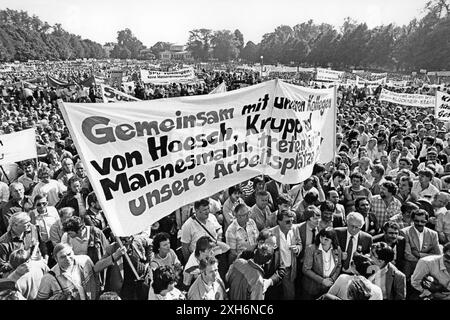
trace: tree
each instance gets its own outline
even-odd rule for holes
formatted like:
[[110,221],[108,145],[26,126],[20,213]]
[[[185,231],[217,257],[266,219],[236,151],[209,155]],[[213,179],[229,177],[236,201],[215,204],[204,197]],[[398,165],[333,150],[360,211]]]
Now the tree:
[[135,37],[130,29],[126,28],[117,32],[117,44],[111,52],[111,57],[115,58],[126,59],[130,58],[137,59],[139,55],[141,50],[146,48],[142,43],[142,42]]
[[270,33],[264,34],[261,43],[261,53],[264,57],[264,61],[271,63],[276,63],[282,60],[282,55],[285,49],[285,45],[289,39],[293,36],[293,29],[289,26],[283,25],[276,28],[274,32]]
[[83,44],[84,40],[80,37],[69,33],[62,28],[61,24],[57,24],[50,26],[47,22],[43,22],[36,16],[31,17],[24,11],[7,10],[0,10],[0,61],[5,61],[16,60],[25,61],[31,59],[49,60],[82,58],[86,56],[86,52],[93,52],[93,57],[100,58],[106,55],[100,44],[90,41]]
[[194,59],[205,61],[209,59],[210,53],[212,33],[212,30],[208,29],[195,29],[190,31],[189,32],[189,37],[187,45],[188,50],[190,50]]
[[444,18],[449,14],[450,10],[450,0],[431,0],[430,2],[429,0],[425,6],[425,9],[435,14],[440,18]]
[[251,41],[248,41],[244,48],[241,51],[240,57],[244,60],[255,63],[260,61],[260,47]]
[[219,31],[215,31],[213,36],[211,40],[211,43],[213,51],[213,57],[218,59],[220,61],[227,61],[232,60],[237,58],[239,54],[239,48],[238,50],[239,43],[236,39],[234,34],[233,34],[228,30],[223,30]]
[[234,32],[234,37],[237,43],[237,48],[239,49],[239,53],[244,47],[244,37],[242,33],[241,33],[239,29],[236,29]]

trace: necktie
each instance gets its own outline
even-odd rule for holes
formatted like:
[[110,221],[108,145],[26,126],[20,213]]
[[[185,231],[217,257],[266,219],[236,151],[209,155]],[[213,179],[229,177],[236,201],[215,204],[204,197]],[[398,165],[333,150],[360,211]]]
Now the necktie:
[[316,234],[316,228],[315,228],[313,229],[312,230],[312,238],[311,243],[314,243]]
[[346,271],[349,267],[350,262],[353,248],[353,241],[354,237],[352,236],[351,235],[347,248],[346,252],[347,254],[347,259],[345,261],[343,266]]

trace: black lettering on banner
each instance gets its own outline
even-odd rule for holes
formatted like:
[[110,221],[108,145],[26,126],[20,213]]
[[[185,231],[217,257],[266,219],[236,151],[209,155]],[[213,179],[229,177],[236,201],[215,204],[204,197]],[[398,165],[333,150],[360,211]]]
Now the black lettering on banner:
[[167,201],[174,196],[180,195],[184,192],[189,191],[193,187],[198,187],[202,185],[206,182],[206,178],[204,173],[200,172],[195,175],[191,175],[187,177],[182,180],[176,180],[171,183],[165,184],[159,189],[155,189],[145,194],[140,196],[136,199],[129,201],[129,207],[130,211],[134,216],[138,216],[142,214],[146,211],[146,208],[150,209],[154,206],[166,201]]
[[105,86],[104,88],[103,86],[104,92],[104,94],[106,98],[114,99],[116,95],[115,94],[113,90],[111,90],[111,88]]

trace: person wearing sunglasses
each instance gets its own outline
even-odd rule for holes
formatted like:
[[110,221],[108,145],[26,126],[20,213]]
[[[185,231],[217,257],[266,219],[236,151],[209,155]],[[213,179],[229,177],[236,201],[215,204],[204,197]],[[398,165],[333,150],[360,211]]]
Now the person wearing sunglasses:
[[437,232],[426,227],[429,217],[428,212],[422,209],[412,211],[411,216],[414,225],[402,229],[406,239],[405,254],[405,275],[409,278],[412,274],[419,260],[424,257],[431,255],[438,255],[442,253],[439,245]]
[[302,244],[298,228],[293,228],[293,223],[295,215],[292,211],[282,211],[277,214],[277,226],[270,229],[276,237],[277,245],[280,249],[280,264],[284,266],[286,270],[286,275],[282,278],[283,298],[285,300],[293,300],[295,297],[295,281],[297,274],[297,259],[302,249]]

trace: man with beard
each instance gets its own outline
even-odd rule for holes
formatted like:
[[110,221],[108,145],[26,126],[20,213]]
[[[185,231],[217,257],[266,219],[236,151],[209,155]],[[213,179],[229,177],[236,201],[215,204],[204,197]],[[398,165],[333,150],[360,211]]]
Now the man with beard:
[[320,205],[321,217],[318,227],[318,231],[322,230],[320,229],[325,229],[329,227],[332,228],[343,227],[344,225],[342,216],[334,214],[336,208],[334,203],[328,200],[323,203]]
[[380,226],[384,225],[387,220],[393,216],[401,212],[401,204],[399,200],[395,196],[397,192],[397,187],[394,183],[390,181],[386,181],[381,185],[380,194],[373,197],[371,204],[371,211],[375,216]]

